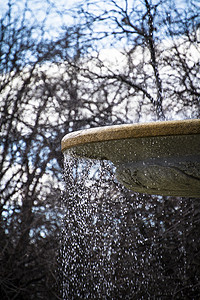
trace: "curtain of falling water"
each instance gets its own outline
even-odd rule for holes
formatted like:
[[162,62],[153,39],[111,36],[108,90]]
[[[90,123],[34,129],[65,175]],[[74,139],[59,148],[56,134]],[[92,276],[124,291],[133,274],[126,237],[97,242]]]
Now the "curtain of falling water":
[[200,293],[200,201],[196,199],[188,199],[142,195],[130,192],[117,183],[113,176],[114,168],[110,163],[80,159],[65,155],[65,171],[66,193],[64,204],[66,211],[62,241],[63,299],[199,299]]

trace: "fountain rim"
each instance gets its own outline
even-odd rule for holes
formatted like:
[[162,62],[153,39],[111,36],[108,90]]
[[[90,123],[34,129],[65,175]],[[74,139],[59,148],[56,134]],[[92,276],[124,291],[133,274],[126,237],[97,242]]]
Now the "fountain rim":
[[153,137],[166,136],[187,135],[196,134],[200,134],[200,119],[187,119],[185,120],[163,121],[159,121],[144,123],[140,123],[126,124],[106,126],[92,128],[80,130],[69,133],[64,136],[61,142],[61,148],[62,152],[73,147],[90,143],[101,142],[106,141],[127,139],[136,138],[142,138]]

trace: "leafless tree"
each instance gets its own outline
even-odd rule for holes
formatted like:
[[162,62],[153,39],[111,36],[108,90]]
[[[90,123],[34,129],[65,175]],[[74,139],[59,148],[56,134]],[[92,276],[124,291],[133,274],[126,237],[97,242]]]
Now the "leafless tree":
[[59,151],[59,141],[55,144],[54,139],[48,140],[48,134],[49,127],[46,122],[48,118],[44,114],[47,107],[51,89],[45,89],[46,81],[44,72],[38,70],[42,62],[48,61],[49,52],[44,50],[46,43],[44,33],[38,24],[29,23],[30,11],[25,7],[21,14],[17,14],[19,2],[15,5],[10,2],[7,10],[0,20],[0,67],[1,113],[0,128],[1,134],[0,183],[0,230],[1,234],[0,245],[0,299],[54,299],[60,295],[56,290],[55,274],[57,269],[56,254],[58,250],[58,236],[60,224],[59,216],[60,206],[60,190],[58,180],[61,176],[60,170],[61,166],[61,155],[55,155],[58,159],[54,161],[54,154]]
[[[199,118],[199,59],[200,55],[199,44],[199,9],[197,1],[188,1],[181,6],[174,0],[164,1],[104,1],[96,1],[85,1],[79,10],[80,21],[86,33],[81,42],[87,44],[92,41],[92,45],[88,48],[87,55],[91,68],[86,67],[83,71],[83,77],[87,76],[92,82],[96,96],[104,102],[115,103],[119,109],[114,121],[119,122],[130,122],[160,119],[189,118]],[[112,104],[107,106],[115,114],[116,109],[111,109]],[[93,100],[95,95],[93,91]]]
[[[84,1],[83,5],[73,10],[75,20],[74,24],[60,28],[56,37],[50,39],[46,28],[48,12],[40,24],[32,20],[32,13],[26,0],[24,10],[9,1],[8,9],[2,17],[0,23],[0,110],[1,153],[0,162],[0,205],[0,246],[0,296],[4,299],[55,299],[60,297],[59,284],[59,267],[62,262],[57,263],[61,217],[73,211],[73,200],[65,197],[64,205],[61,209],[63,183],[62,178],[63,159],[60,149],[60,142],[63,135],[73,130],[104,125],[146,120],[199,117],[199,15],[197,1],[188,1],[188,5],[181,9],[172,1],[151,2],[146,0],[142,2],[116,1],[101,1]],[[88,252],[94,246],[95,239],[87,245],[91,237],[81,231],[85,240],[82,246],[86,251],[90,259],[90,268],[95,267],[97,259],[102,259],[104,243],[113,249],[112,260],[101,262],[99,271],[101,278],[113,279],[110,297],[118,293],[119,298],[125,295],[128,289],[140,298],[144,295],[154,296],[155,286],[159,295],[180,298],[189,294],[193,288],[193,297],[199,296],[198,246],[199,210],[198,200],[190,199],[186,200],[146,196],[141,200],[141,195],[131,193],[115,182],[110,182],[111,190],[104,184],[99,189],[102,195],[97,194],[90,212],[98,211],[100,217],[97,228],[88,218],[88,224],[99,242],[99,251],[92,253]],[[110,215],[106,216],[105,224],[111,239],[106,240],[102,225],[104,196],[107,200],[115,198],[113,203],[107,202],[106,211],[114,211],[115,220],[123,220],[123,226],[113,222]],[[85,268],[78,270],[80,280],[74,285],[70,282],[71,292],[70,297],[75,298],[77,290],[84,291],[84,272],[89,270]],[[69,257],[69,265],[64,266],[62,285],[66,283],[66,276],[71,274],[73,262]],[[70,235],[64,238],[69,251],[66,255],[71,251]],[[88,277],[87,286],[95,287],[94,277]],[[119,244],[111,238],[113,232],[123,233],[117,237]],[[135,290],[131,290],[130,284],[134,276]],[[129,240],[137,243],[135,247],[129,248]],[[97,285],[99,291],[105,291],[106,286]],[[72,241],[80,233],[77,226]],[[105,266],[109,266],[113,273],[106,273]],[[81,213],[79,204],[77,214],[81,221]],[[144,279],[142,271],[146,265],[147,269]],[[73,183],[67,178],[66,183],[67,187]],[[167,291],[173,278],[175,284]],[[81,203],[76,190],[77,204]],[[47,0],[51,8],[54,3]],[[195,242],[190,240],[190,236],[194,236]],[[160,276],[156,276],[156,269],[160,272]],[[73,226],[74,218],[72,213],[71,220]],[[70,224],[65,223],[67,231]],[[135,256],[131,262],[132,252]],[[95,232],[99,227],[99,235]],[[189,256],[193,253],[194,260]]]

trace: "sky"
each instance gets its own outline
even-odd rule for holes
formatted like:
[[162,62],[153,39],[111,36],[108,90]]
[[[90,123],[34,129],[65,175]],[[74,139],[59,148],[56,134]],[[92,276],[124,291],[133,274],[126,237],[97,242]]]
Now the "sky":
[[24,11],[24,7],[27,7],[26,17],[29,22],[34,24],[34,23],[39,21],[43,25],[45,22],[45,28],[44,26],[45,31],[49,31],[51,35],[57,35],[58,31],[57,29],[63,25],[68,25],[72,24],[73,20],[69,13],[69,9],[74,5],[79,4],[77,3],[81,1],[76,0],[70,1],[72,0],[43,0],[45,1],[37,0],[0,0],[0,17],[2,17],[6,12],[9,6],[9,2],[14,7],[13,14],[13,18],[15,15],[19,15],[23,16],[22,12]]
[[[74,20],[71,15],[70,10],[74,6],[85,1],[77,0],[20,0],[0,0],[0,17],[4,14],[8,7],[9,3],[14,5],[16,11],[22,15],[23,9],[26,5],[28,10],[27,15],[28,20],[31,22],[39,21],[42,25],[47,14],[47,18],[45,22],[46,26],[44,29],[50,32],[51,35],[56,35],[58,31],[57,29],[64,25],[69,25],[73,24]],[[179,7],[183,7],[187,0],[175,0],[176,6]],[[102,7],[100,5],[100,9],[112,2],[111,0],[102,1],[103,4]],[[122,3],[122,6],[124,6],[125,0],[116,0],[116,3]],[[132,2],[133,1],[128,1],[130,7]],[[152,0],[152,2],[157,2],[157,0]],[[108,5],[108,11],[111,7]],[[193,1],[198,3],[196,0]]]

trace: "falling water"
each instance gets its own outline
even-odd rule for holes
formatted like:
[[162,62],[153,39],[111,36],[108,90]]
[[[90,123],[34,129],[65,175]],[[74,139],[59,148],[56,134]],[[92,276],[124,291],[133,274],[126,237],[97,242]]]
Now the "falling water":
[[134,193],[121,186],[116,180],[114,176],[115,169],[111,163],[104,161],[87,160],[75,158],[65,153],[65,172],[66,194],[64,201],[64,206],[66,211],[62,241],[63,299],[192,299],[199,299],[200,291],[200,201],[196,199],[177,198],[145,195]]

